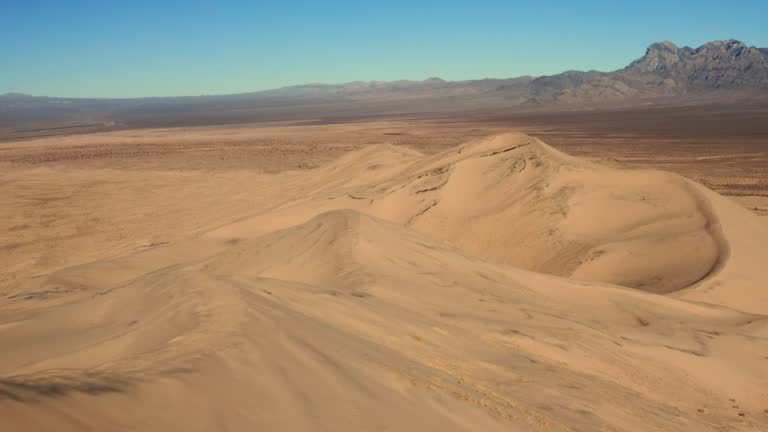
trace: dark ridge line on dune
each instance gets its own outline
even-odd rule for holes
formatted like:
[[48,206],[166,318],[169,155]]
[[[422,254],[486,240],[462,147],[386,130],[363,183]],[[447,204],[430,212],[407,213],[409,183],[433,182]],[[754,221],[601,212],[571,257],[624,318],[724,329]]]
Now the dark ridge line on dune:
[[126,393],[137,385],[170,376],[176,376],[193,372],[191,368],[183,366],[175,366],[156,369],[122,370],[103,372],[91,369],[49,369],[32,373],[0,377],[0,403],[7,401],[34,404],[39,403],[47,399],[63,398],[75,393],[95,396],[112,393]]
[[62,397],[71,392],[78,392],[93,395],[108,393],[118,393],[123,391],[121,386],[115,385],[109,383],[85,382],[70,384],[63,384],[52,381],[43,383],[30,383],[5,379],[0,381],[0,400],[9,400],[17,402],[32,402],[41,397]]
[[[514,164],[510,167],[510,173],[520,173],[524,171],[527,167],[527,160],[524,158],[517,158],[517,159]],[[520,162],[522,163],[522,167],[517,167]]]
[[[448,164],[431,170],[428,172],[422,172],[409,180],[396,187],[385,188],[382,193],[386,196],[390,195],[404,188],[422,178],[442,174],[448,172],[454,164]],[[392,179],[388,179],[363,188],[375,189],[382,185],[393,182]],[[367,199],[363,198],[355,197],[348,193],[349,197],[355,199]],[[444,186],[448,182],[446,180],[440,187]],[[424,190],[422,191],[416,191],[416,193],[425,192],[428,190]],[[379,192],[374,189],[374,193]]]
[[[451,176],[450,173],[449,173],[442,183],[439,184],[435,186],[426,188],[424,189],[417,190],[413,193],[417,194],[424,193],[441,189],[449,182]],[[441,171],[440,174],[442,174],[446,172],[447,171]]]
[[708,199],[704,196],[691,184],[691,180],[685,178],[681,178],[683,186],[694,200],[696,207],[706,219],[704,229],[714,239],[717,249],[717,259],[706,273],[701,277],[695,281],[685,286],[670,292],[676,292],[694,288],[722,271],[730,255],[730,246],[724,234],[719,220]]
[[416,218],[424,214],[432,208],[438,204],[438,201],[433,201],[431,204],[418,213],[413,216],[406,222],[405,226],[407,226],[411,224]]
[[[664,296],[696,287],[711,277],[716,275],[724,268],[730,254],[730,246],[722,230],[722,228],[716,213],[712,208],[708,199],[699,191],[694,188],[695,182],[681,176],[676,175],[677,179],[690,197],[695,201],[696,209],[705,218],[704,231],[711,236],[715,243],[717,258],[707,271],[697,279],[692,282],[685,285],[657,292],[639,287],[635,287],[628,285],[616,284],[614,285],[650,294],[655,294]],[[574,281],[570,276],[565,278]],[[547,274],[545,273],[536,271],[536,273]]]
[[418,190],[413,193],[417,194],[424,193],[441,189],[446,183],[445,183],[440,184],[440,185],[429,188]]
[[531,144],[529,141],[528,143],[516,145],[508,148],[491,152],[490,153],[479,156],[480,158],[485,157],[493,156],[499,154],[504,153],[520,148],[527,146]]

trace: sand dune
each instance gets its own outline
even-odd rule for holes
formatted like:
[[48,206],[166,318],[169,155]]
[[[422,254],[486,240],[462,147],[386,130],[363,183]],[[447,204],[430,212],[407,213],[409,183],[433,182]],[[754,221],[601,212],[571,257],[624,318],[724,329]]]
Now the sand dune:
[[506,134],[426,157],[389,146],[375,147],[349,155],[316,173],[328,183],[312,193],[311,197],[278,210],[279,219],[273,213],[222,229],[225,234],[234,236],[268,224],[275,227],[268,219],[293,224],[306,219],[306,205],[319,209],[351,208],[410,227],[490,261],[558,275],[612,283],[662,293],[678,290],[700,281],[716,267],[727,247],[720,238],[717,221],[705,200],[686,179],[668,173],[648,171],[621,171],[602,167],[572,158],[533,138],[520,134]]
[[768,225],[753,214],[692,181],[665,172],[617,170],[578,160],[523,134],[504,134],[429,156],[402,147],[374,146],[352,153],[313,171],[263,176],[241,187],[253,193],[254,207],[230,216],[217,227],[122,256],[86,263],[28,281],[0,304],[0,416],[7,430],[487,430],[756,431],[768,428]]

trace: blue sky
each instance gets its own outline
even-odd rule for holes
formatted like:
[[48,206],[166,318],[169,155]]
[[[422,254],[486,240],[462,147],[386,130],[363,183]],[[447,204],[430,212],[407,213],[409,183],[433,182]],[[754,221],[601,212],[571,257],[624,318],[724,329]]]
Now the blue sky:
[[236,93],[310,82],[338,83],[359,80],[423,79],[434,75],[451,80],[550,74],[570,69],[614,70],[641,56],[649,43],[668,39],[679,45],[697,46],[711,40],[736,38],[750,45],[768,46],[768,0],[754,1],[542,1],[335,1],[232,2],[222,1],[71,1],[0,0],[0,93],[14,91],[40,95],[75,97],[126,97]]

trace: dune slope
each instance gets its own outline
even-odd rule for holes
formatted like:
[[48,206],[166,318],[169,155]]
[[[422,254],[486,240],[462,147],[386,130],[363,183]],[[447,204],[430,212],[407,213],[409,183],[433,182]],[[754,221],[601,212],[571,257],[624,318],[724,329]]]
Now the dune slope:
[[759,431],[768,426],[768,300],[765,290],[768,228],[755,216],[705,188],[669,173],[642,171],[621,172],[576,160],[525,134],[505,134],[427,157],[402,147],[374,147],[352,153],[311,173],[275,175],[273,194],[284,199],[200,235],[117,258],[87,263],[32,280],[0,303],[0,416],[8,430],[474,430]]

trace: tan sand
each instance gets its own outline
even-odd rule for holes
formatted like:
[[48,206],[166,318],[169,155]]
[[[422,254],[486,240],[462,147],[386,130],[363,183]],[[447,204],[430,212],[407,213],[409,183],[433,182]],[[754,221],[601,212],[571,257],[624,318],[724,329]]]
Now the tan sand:
[[[127,217],[114,223],[124,231],[93,232],[90,245],[59,242],[73,251],[54,262],[43,262],[25,245],[7,251],[18,251],[0,308],[0,431],[206,430],[333,431],[396,430],[761,431],[768,427],[768,224],[744,208],[683,177],[658,171],[622,171],[575,159],[523,134],[502,134],[427,156],[400,146],[372,146],[348,154],[315,170],[274,174],[147,175],[145,188],[132,192],[103,180],[89,179],[95,191],[119,191],[124,200],[93,214],[106,218],[116,209],[143,204],[141,213],[156,211],[166,197],[183,191],[172,184],[186,183],[185,210],[157,218],[154,229]],[[77,239],[78,228],[64,218],[49,223]],[[106,248],[110,235],[126,236],[122,249]]]

